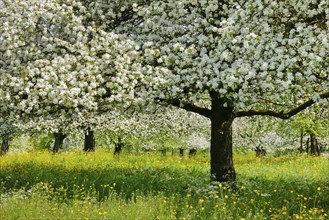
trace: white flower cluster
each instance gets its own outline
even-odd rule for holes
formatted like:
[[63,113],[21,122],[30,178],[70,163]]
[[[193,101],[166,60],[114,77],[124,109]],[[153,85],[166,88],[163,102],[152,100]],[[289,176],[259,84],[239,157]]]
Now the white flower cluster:
[[111,111],[118,103],[128,107],[134,99],[134,89],[140,77],[139,65],[133,62],[137,55],[131,48],[135,46],[132,42],[112,32],[105,31],[93,23],[86,22],[90,14],[80,2],[74,0],[60,3],[52,0],[41,1],[37,0],[26,1],[20,0],[6,1],[1,1],[0,16],[1,29],[0,34],[0,92],[1,100],[0,107],[3,119],[17,121],[18,116],[24,122],[21,126],[38,128],[52,127],[56,130],[60,124],[79,115],[86,115],[85,112],[95,112],[101,109]]
[[[106,128],[105,122],[120,120],[120,115],[113,117],[118,109],[126,108],[135,102],[142,103],[155,98],[163,100],[181,100],[186,103],[208,105],[210,94],[216,94],[224,101],[223,105],[233,107],[236,111],[241,110],[293,105],[309,98],[322,102],[320,94],[329,89],[329,2],[325,0],[284,0],[230,0],[226,1],[204,0],[169,0],[157,1],[135,0],[128,1],[118,0],[70,0],[66,1],[46,0],[0,0],[0,107],[2,120],[11,120],[22,127],[51,130],[57,130],[65,126],[69,130],[80,129],[101,124]],[[129,123],[122,122],[124,127],[129,127]]]
[[295,1],[270,1],[266,0],[248,1],[226,1],[222,3],[215,1],[180,1],[169,0],[152,2],[149,6],[142,5],[138,7],[138,16],[143,17],[145,21],[129,31],[135,33],[134,40],[145,46],[143,58],[145,65],[145,75],[150,77],[153,82],[163,82],[163,84],[152,84],[155,91],[154,95],[163,98],[185,99],[192,103],[203,98],[209,91],[217,94],[236,110],[243,110],[267,105],[269,99],[276,104],[288,106],[295,104],[297,100],[302,100],[313,97],[318,102],[320,93],[327,90],[329,86],[328,62],[329,48],[328,38],[329,32],[329,2],[325,0],[315,2],[311,0]]

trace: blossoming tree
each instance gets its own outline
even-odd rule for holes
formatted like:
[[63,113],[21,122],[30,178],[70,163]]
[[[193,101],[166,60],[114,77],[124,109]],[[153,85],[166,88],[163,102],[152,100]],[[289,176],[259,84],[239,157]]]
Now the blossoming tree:
[[[21,0],[1,0],[0,17],[0,73],[1,119],[8,123],[18,123],[27,130],[32,129],[41,129],[50,128],[50,130],[59,134],[63,127],[77,115],[86,116],[83,124],[88,125],[87,121],[91,112],[109,111],[119,104],[124,107],[130,103],[134,95],[133,88],[137,82],[138,76],[134,70],[137,66],[132,63],[134,59],[134,53],[131,49],[133,43],[126,39],[123,39],[111,32],[104,31],[89,19],[89,12],[77,1],[67,1],[63,2],[51,0],[42,1],[38,0],[25,1]],[[85,126],[86,135],[93,132]],[[80,126],[75,129],[82,129]]]
[[169,149],[173,150],[179,148],[183,151],[183,150],[192,145],[196,148],[207,147],[202,145],[198,147],[198,141],[194,141],[196,140],[191,137],[199,136],[200,137],[208,136],[207,132],[210,127],[209,121],[205,118],[197,114],[185,111],[185,110],[170,106],[158,106],[153,108],[154,110],[147,109],[142,112],[138,114],[138,120],[141,128],[137,130],[139,131],[138,135],[140,139],[144,141],[144,143],[149,143],[156,146],[153,148],[160,150],[165,154],[166,150]]
[[141,22],[132,24],[126,23],[116,28],[117,33],[124,33],[140,45],[141,59],[148,90],[147,95],[160,102],[165,102],[200,114],[211,119],[211,174],[214,181],[231,181],[236,179],[232,156],[232,123],[235,118],[247,116],[264,115],[287,119],[293,116],[317,102],[326,102],[329,96],[328,64],[329,46],[328,36],[329,32],[329,2],[325,0],[282,1],[256,0],[185,0],[179,1],[168,0],[133,5],[133,9],[137,13],[131,18]]

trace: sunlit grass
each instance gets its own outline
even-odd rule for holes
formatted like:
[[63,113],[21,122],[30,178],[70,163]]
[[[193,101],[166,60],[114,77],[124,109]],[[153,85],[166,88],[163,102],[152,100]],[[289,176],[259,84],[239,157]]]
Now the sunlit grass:
[[328,219],[329,199],[329,163],[327,158],[303,156],[257,158],[251,153],[243,154],[239,153],[235,154],[235,164],[238,177],[236,186],[232,188],[216,183],[209,183],[209,165],[208,156],[204,154],[190,159],[186,157],[170,156],[164,157],[154,153],[148,154],[125,154],[115,157],[111,152],[104,150],[99,150],[93,153],[71,152],[54,155],[47,152],[30,152],[8,155],[0,158],[0,219],[153,219],[308,219]]

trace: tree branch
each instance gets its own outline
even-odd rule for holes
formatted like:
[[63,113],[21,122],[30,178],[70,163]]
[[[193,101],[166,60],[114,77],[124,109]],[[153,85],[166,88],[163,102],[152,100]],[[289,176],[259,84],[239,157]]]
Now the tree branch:
[[[252,116],[258,116],[256,115],[263,116],[269,116],[276,117],[282,119],[288,119],[316,103],[313,99],[309,99],[309,100],[300,105],[288,112],[282,112],[284,111],[279,112],[273,111],[269,111],[253,110],[236,112],[234,115],[235,118],[239,117]],[[329,92],[327,92],[320,95],[320,98],[324,99],[325,98],[329,99]]]
[[174,100],[168,103],[170,104],[177,107],[185,109],[185,110],[193,112],[201,115],[205,117],[210,118],[211,114],[211,110],[190,104],[183,104],[178,100]]

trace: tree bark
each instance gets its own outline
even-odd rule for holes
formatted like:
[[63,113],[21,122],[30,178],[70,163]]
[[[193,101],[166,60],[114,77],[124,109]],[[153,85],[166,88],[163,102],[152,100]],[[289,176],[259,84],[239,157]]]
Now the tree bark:
[[320,155],[319,149],[316,136],[312,131],[310,134],[310,151],[311,155],[318,156]]
[[306,145],[306,149],[307,155],[309,153],[310,145],[310,138],[307,138]]
[[233,112],[233,108],[229,107],[223,107],[223,101],[215,96],[212,99],[211,124],[211,144],[210,148],[211,166],[211,181],[227,182],[231,182],[235,181],[236,177],[235,169],[233,165],[232,134]]
[[196,156],[197,150],[198,149],[193,148],[189,150],[189,158]]
[[84,146],[84,151],[86,152],[90,152],[95,150],[95,144],[94,131],[92,131],[89,127],[85,133]]
[[124,145],[123,141],[122,141],[121,137],[118,138],[118,142],[115,146],[114,153],[114,155],[119,155],[121,153],[122,149],[122,148]]
[[55,140],[53,148],[53,153],[57,153],[59,150],[59,149],[63,148],[63,142],[66,137],[66,135],[60,132],[56,133],[54,133]]
[[182,158],[184,155],[184,149],[183,148],[179,148],[179,154]]
[[8,152],[9,148],[9,140],[6,138],[5,137],[2,141],[1,147],[0,150],[0,156],[3,155],[4,155]]
[[301,154],[303,151],[303,142],[304,134],[303,130],[301,130],[300,139],[300,147],[299,150]]
[[160,149],[161,154],[162,156],[166,156],[167,152],[167,150],[165,149]]
[[256,157],[262,157],[266,156],[266,150],[262,148],[258,147],[257,146],[255,150],[256,154]]

